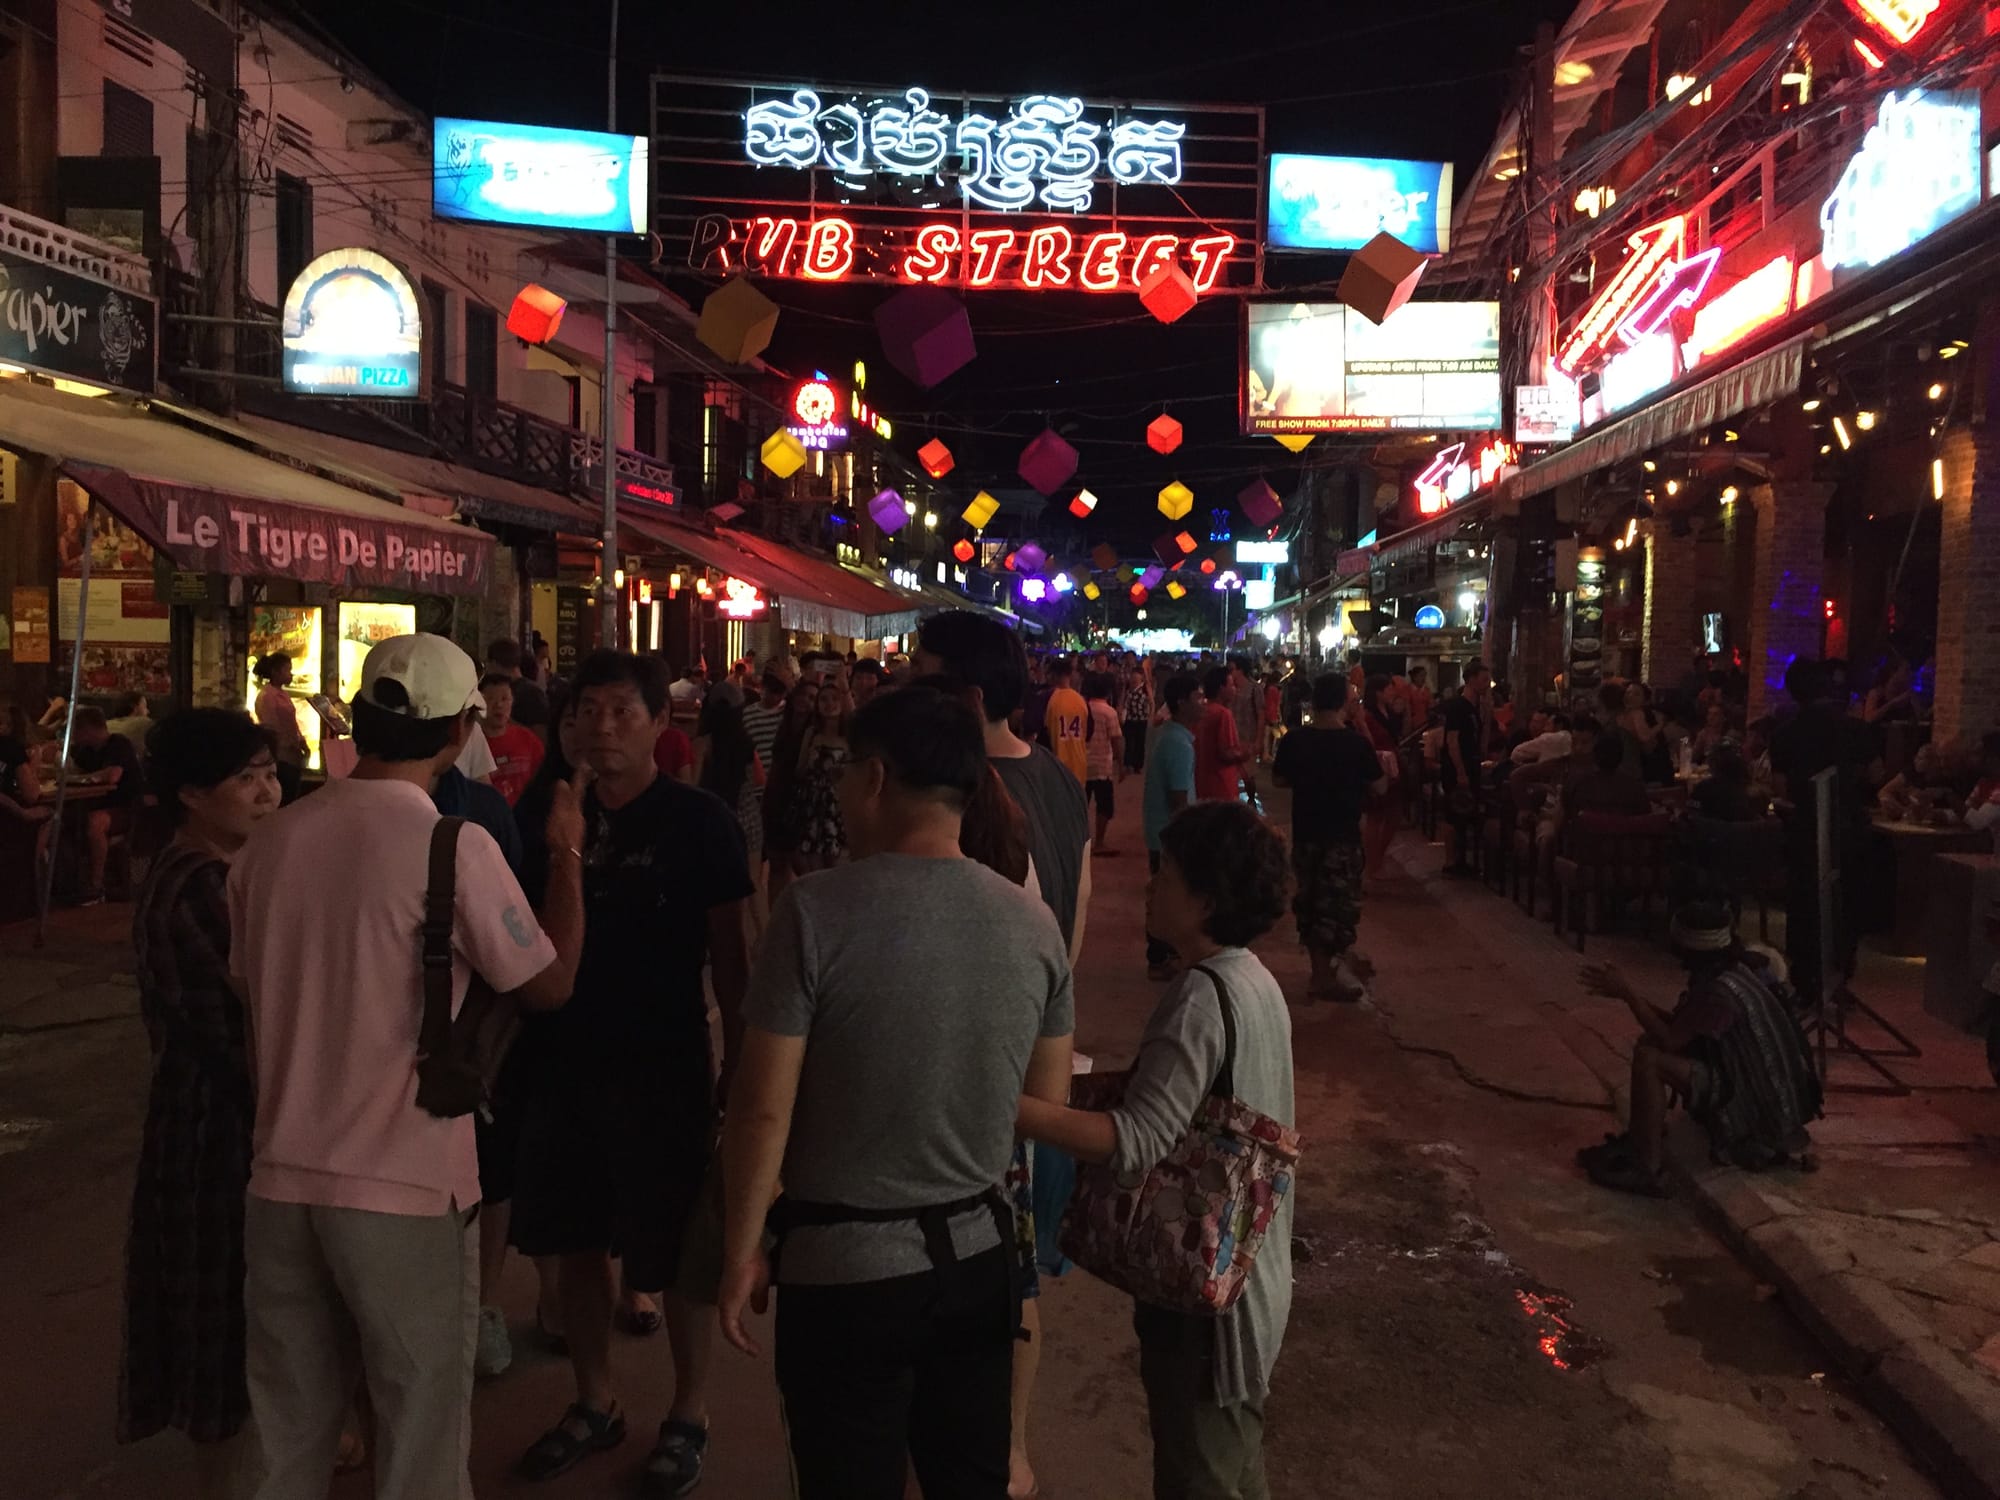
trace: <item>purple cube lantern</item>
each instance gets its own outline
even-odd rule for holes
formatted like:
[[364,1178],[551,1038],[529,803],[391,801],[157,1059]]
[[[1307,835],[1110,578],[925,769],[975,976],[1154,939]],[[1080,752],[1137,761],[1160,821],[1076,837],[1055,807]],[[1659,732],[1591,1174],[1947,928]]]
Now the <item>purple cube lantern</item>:
[[1268,528],[1276,524],[1283,514],[1283,502],[1270,485],[1260,477],[1245,487],[1237,496],[1238,507],[1252,524],[1261,528]]
[[1028,541],[1018,548],[1016,556],[1019,570],[1024,573],[1036,573],[1041,571],[1048,561],[1048,553],[1033,541]]
[[884,534],[893,534],[908,522],[910,518],[903,496],[893,489],[883,489],[868,503],[868,515]]
[[1079,460],[1076,450],[1052,429],[1046,429],[1023,449],[1018,465],[1018,471],[1022,478],[1046,498],[1067,483],[1078,467]]
[[1157,587],[1164,576],[1165,570],[1157,564],[1147,568],[1139,577],[1139,585],[1149,591]]
[[901,372],[923,387],[935,386],[972,360],[976,352],[968,315],[962,303],[944,289],[931,286],[915,286],[897,292],[877,307],[874,317],[885,357]]

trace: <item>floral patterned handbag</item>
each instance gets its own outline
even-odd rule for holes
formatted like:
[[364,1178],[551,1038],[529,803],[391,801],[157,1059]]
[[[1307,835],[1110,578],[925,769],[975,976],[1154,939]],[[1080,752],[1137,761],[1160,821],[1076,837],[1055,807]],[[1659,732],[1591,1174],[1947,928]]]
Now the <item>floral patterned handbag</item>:
[[[1225,1055],[1215,1082],[1196,1115],[1168,1155],[1140,1176],[1120,1177],[1107,1166],[1079,1166],[1077,1186],[1062,1224],[1061,1249],[1077,1266],[1145,1302],[1184,1314],[1213,1316],[1225,1312],[1240,1298],[1283,1197],[1290,1191],[1303,1145],[1298,1133],[1234,1098],[1235,1023],[1229,990],[1213,969],[1200,968],[1216,987],[1225,1033]],[[1072,1081],[1071,1105],[1095,1111],[1115,1107],[1123,1098],[1128,1072],[1083,1074]]]

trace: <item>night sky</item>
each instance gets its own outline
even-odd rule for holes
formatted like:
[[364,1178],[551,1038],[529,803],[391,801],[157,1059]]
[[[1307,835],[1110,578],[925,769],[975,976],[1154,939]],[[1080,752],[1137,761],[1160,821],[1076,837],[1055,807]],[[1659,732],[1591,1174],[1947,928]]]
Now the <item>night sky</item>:
[[[620,23],[620,129],[647,133],[648,77],[653,68],[804,84],[818,80],[1170,100],[1265,103],[1268,149],[1455,160],[1462,186],[1490,143],[1524,48],[1542,19],[1560,23],[1573,7],[1562,0],[1419,0],[1372,6],[1349,0],[1289,8],[1065,3],[811,5],[784,0],[736,5],[648,5],[625,0]],[[959,479],[1014,485],[1013,458],[1048,418],[1083,452],[1078,478],[1103,498],[1094,530],[1128,542],[1157,530],[1153,491],[1176,475],[1197,489],[1197,518],[1262,473],[1284,494],[1299,465],[1336,456],[1325,437],[1296,460],[1270,440],[1236,433],[1237,308],[1234,299],[1212,299],[1170,328],[1155,324],[1132,297],[976,292],[968,297],[980,358],[931,392],[909,386],[880,360],[867,315],[887,290],[763,282],[785,311],[768,358],[791,372],[844,371],[856,357],[869,358],[874,404],[897,422],[898,447],[910,453],[930,435],[942,435],[960,457]],[[302,9],[414,106],[437,113],[603,128],[609,0],[302,0]],[[1186,445],[1169,460],[1145,449],[1142,428],[1163,405],[1186,425]],[[1287,271],[1337,278],[1337,258]],[[678,288],[698,305],[703,285],[682,277]]]

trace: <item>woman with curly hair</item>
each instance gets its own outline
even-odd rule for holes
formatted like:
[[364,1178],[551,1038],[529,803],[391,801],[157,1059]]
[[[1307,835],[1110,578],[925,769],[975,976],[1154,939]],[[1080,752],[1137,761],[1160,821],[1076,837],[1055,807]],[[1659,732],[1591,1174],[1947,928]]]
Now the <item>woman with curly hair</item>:
[[[1164,995],[1147,1027],[1121,1105],[1107,1113],[1079,1110],[1023,1096],[1018,1133],[1094,1163],[1109,1163],[1122,1181],[1141,1179],[1172,1150],[1219,1079],[1225,1057],[1225,1004],[1234,1033],[1233,1095],[1287,1127],[1295,1122],[1290,1019],[1282,990],[1248,946],[1275,926],[1286,909],[1290,864],[1283,840],[1244,804],[1208,802],[1186,807],[1162,829],[1160,868],[1148,887],[1146,930],[1173,946],[1186,968]],[[1153,1445],[1155,1500],[1264,1496],[1262,1411],[1290,1312],[1293,1193],[1286,1194],[1239,1300],[1219,1318],[1194,1316],[1137,1301],[1134,1314]]]

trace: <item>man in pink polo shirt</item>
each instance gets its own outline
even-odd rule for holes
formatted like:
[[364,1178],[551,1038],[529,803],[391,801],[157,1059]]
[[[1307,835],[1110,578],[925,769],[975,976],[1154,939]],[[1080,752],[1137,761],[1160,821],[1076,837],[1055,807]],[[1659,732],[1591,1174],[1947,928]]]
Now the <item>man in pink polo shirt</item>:
[[[322,1500],[356,1373],[364,1373],[377,1421],[375,1493],[379,1500],[446,1500],[471,1494],[465,1466],[478,1298],[477,1237],[466,1224],[479,1199],[472,1115],[438,1119],[415,1103],[417,1048],[423,1003],[420,952],[437,776],[457,759],[481,705],[475,664],[446,638],[422,634],[380,641],[368,655],[354,709],[355,770],[271,820],[235,859],[229,881],[233,972],[247,1002],[256,1106],[245,1244],[248,1384],[266,1469],[257,1500]],[[581,814],[575,789],[559,787],[548,823],[549,881],[540,924],[490,835],[471,824],[458,832],[453,943],[456,1004],[475,975],[532,1010],[559,1007],[571,993],[582,940]]]

